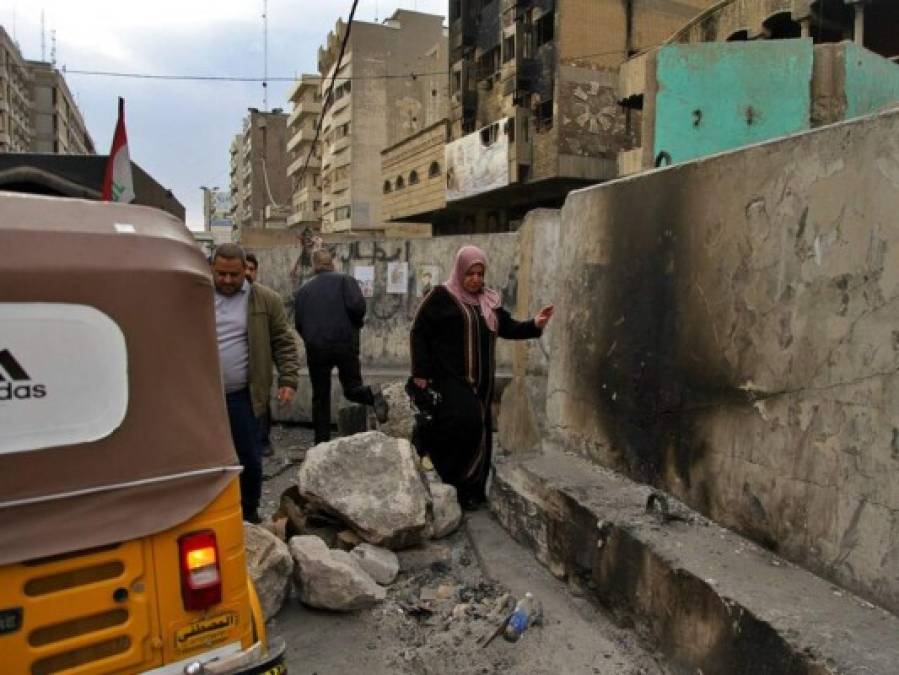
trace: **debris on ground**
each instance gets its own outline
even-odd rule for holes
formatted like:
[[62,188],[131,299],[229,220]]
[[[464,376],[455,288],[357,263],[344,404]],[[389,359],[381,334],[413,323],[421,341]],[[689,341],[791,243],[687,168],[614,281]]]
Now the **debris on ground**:
[[432,501],[432,518],[428,532],[429,538],[434,539],[443,538],[457,529],[462,519],[462,512],[458,501],[456,489],[452,486],[438,482],[428,482]]
[[391,549],[404,548],[423,541],[428,524],[427,518],[430,495],[415,461],[416,453],[408,441],[389,437],[380,432],[371,431],[316,445],[309,450],[297,476],[297,486],[301,498],[317,510],[335,515],[367,542]]
[[244,536],[248,571],[256,589],[266,621],[270,619],[278,613],[289,593],[294,563],[287,544],[264,527],[244,522]]
[[295,564],[294,573],[299,598],[309,606],[331,610],[346,611],[367,608],[386,598],[386,590],[377,584],[362,568],[356,558],[344,551],[337,549],[329,549],[322,539],[314,535],[300,535],[290,539],[289,548]]
[[362,543],[352,549],[351,553],[358,561],[361,567],[378,583],[382,585],[388,585],[394,581],[399,571],[399,563],[397,555],[393,552],[367,543]]
[[415,414],[408,395],[405,390],[405,382],[397,381],[382,387],[382,394],[389,407],[389,416],[386,422],[378,424],[378,430],[391,437],[402,438],[411,442],[412,438]]

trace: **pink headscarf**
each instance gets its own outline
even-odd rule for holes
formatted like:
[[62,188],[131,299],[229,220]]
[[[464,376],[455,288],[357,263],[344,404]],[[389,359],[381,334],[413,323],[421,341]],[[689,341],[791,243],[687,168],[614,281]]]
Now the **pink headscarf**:
[[468,291],[463,287],[463,281],[466,274],[473,265],[480,263],[487,269],[487,257],[483,250],[473,245],[461,247],[457,253],[453,269],[449,279],[444,285],[455,298],[466,305],[479,305],[483,316],[488,327],[493,332],[497,332],[497,320],[495,311],[501,304],[500,294],[495,290],[484,286],[481,292],[476,294]]

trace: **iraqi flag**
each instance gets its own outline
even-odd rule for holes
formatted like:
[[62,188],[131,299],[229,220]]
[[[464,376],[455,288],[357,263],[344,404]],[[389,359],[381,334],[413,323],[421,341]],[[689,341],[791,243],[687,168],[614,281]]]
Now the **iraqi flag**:
[[131,203],[135,198],[131,166],[124,120],[124,98],[118,97],[118,119],[110,152],[107,163],[102,192],[102,200],[111,201]]

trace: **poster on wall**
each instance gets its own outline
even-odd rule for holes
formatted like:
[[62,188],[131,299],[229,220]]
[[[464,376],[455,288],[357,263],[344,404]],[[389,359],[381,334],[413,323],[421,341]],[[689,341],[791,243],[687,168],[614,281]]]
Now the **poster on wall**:
[[445,145],[445,161],[447,169],[447,179],[446,198],[448,202],[467,198],[471,196],[503,187],[509,184],[509,142],[507,118],[502,118],[490,125]]
[[417,297],[425,297],[434,287],[440,283],[440,267],[437,265],[420,265],[416,275],[416,293]]
[[374,266],[354,266],[353,275],[359,284],[364,297],[369,298],[374,296]]
[[408,262],[389,262],[387,268],[387,294],[405,294],[408,290]]

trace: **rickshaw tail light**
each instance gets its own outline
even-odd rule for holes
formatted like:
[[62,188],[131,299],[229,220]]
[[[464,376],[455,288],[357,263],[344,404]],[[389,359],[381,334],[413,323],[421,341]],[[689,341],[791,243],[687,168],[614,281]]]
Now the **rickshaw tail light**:
[[221,601],[222,589],[216,535],[211,529],[187,534],[179,538],[181,581],[183,603],[186,610],[204,610]]

